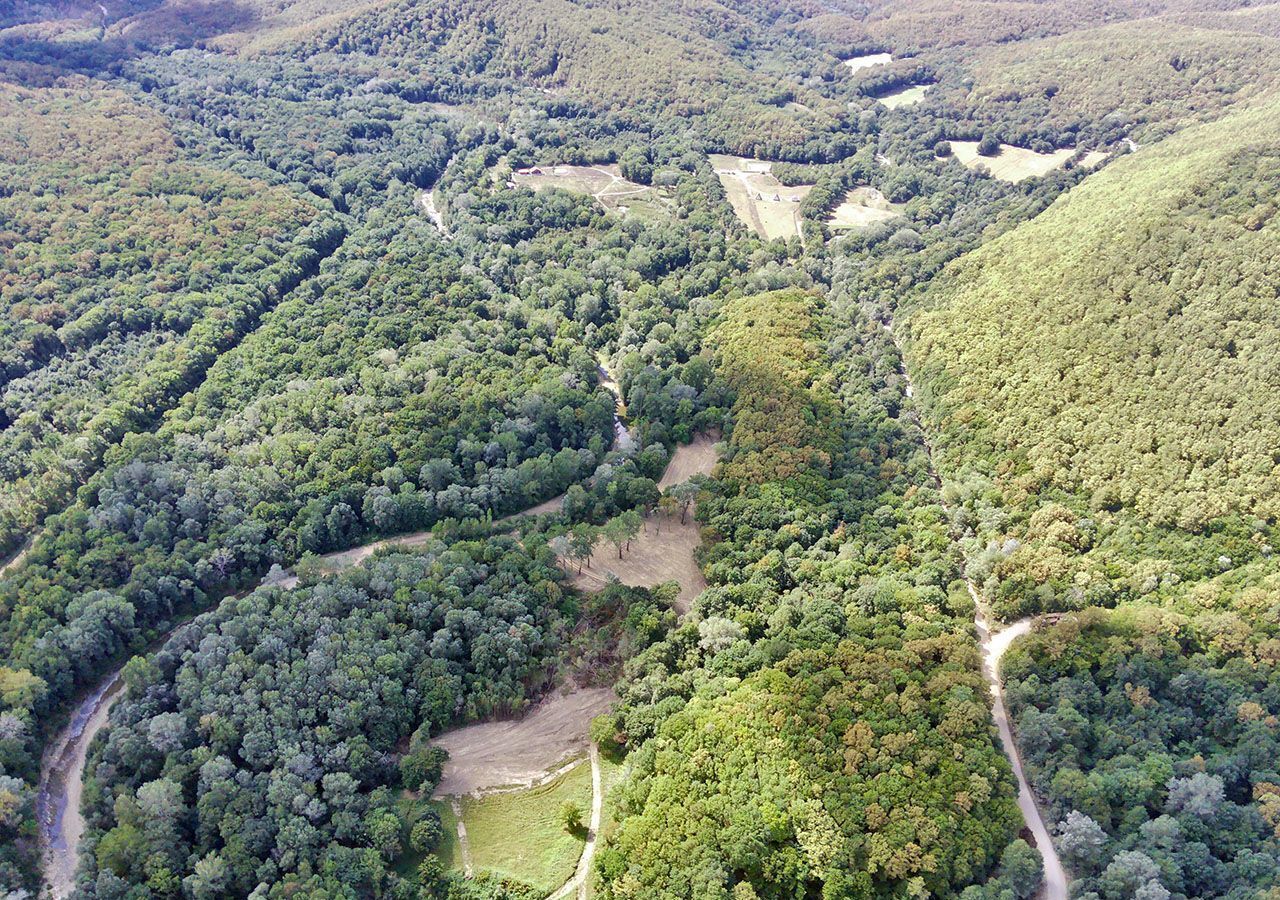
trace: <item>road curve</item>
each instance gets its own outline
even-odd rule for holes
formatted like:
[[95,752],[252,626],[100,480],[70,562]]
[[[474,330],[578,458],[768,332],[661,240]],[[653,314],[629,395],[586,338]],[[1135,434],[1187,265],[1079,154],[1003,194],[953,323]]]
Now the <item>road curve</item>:
[[1009,759],[1018,786],[1017,801],[1024,820],[1042,857],[1044,866],[1043,900],[1068,900],[1068,878],[1025,775],[1004,700],[999,668],[1002,657],[1017,638],[1030,632],[1033,624],[1030,618],[1022,619],[994,633],[983,611],[981,600],[972,582],[966,582],[975,604],[975,624],[983,656],[983,674],[987,681],[992,699],[992,718],[997,727],[1002,746]]

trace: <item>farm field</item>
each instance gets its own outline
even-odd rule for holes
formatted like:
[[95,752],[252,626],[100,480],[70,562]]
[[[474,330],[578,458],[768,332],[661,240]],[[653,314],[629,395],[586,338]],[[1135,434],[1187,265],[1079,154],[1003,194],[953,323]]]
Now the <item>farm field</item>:
[[901,206],[892,203],[877,189],[865,186],[849,191],[842,203],[833,210],[827,221],[828,227],[834,230],[845,230],[865,228],[877,223],[891,220],[901,215]]
[[968,168],[975,169],[982,165],[993,177],[1010,182],[1018,182],[1028,178],[1043,176],[1065,164],[1076,152],[1071,148],[1060,149],[1050,153],[1039,153],[1029,149],[1002,144],[1000,153],[993,157],[982,156],[977,151],[978,143],[971,141],[951,141],[954,157]]
[[558,188],[591,196],[607,210],[649,221],[668,219],[672,213],[670,200],[661,189],[636,183],[623,178],[617,164],[593,166],[562,165],[552,166],[535,166],[512,173],[511,180],[516,186],[526,186],[536,190]]
[[879,103],[892,110],[917,104],[924,100],[931,85],[913,85],[881,95],[876,98]]
[[489,871],[524,882],[550,894],[572,876],[583,848],[583,839],[565,832],[560,817],[561,807],[568,802],[576,804],[583,813],[584,823],[588,817],[592,800],[591,766],[584,757],[570,769],[547,783],[516,792],[490,794],[480,798],[463,797],[461,807],[472,864],[475,872]]
[[772,175],[772,162],[715,154],[708,157],[735,212],[743,222],[760,236],[769,240],[801,235],[800,203],[810,191],[811,185],[785,186]]

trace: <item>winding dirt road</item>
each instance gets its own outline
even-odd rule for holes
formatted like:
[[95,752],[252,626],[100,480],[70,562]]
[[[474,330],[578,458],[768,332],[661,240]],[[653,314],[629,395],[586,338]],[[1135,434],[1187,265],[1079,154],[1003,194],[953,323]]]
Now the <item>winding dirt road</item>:
[[[1010,762],[1017,784],[1017,802],[1025,823],[1043,860],[1044,872],[1040,900],[1068,900],[1068,877],[1057,852],[1024,772],[1005,703],[999,669],[1001,659],[1015,640],[1031,631],[1035,620],[1028,617],[995,632],[985,612],[985,605],[974,583],[966,578],[966,585],[974,604],[975,615],[974,623],[983,657],[982,671],[992,697],[992,719],[997,728],[1002,747]],[[899,337],[894,332],[892,320],[882,324],[904,361],[898,370],[903,378],[906,398],[913,398],[915,393],[913,382],[906,368]],[[916,422],[929,458],[929,474],[940,490],[943,483],[933,463],[932,447],[918,414],[912,410],[906,414]],[[942,504],[949,517],[952,511],[942,499]]]

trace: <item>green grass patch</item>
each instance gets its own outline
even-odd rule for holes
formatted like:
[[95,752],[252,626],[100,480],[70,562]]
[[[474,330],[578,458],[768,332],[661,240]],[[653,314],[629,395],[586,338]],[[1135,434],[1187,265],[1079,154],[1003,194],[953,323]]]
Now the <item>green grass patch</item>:
[[[524,882],[550,893],[559,887],[573,875],[583,847],[583,841],[566,833],[561,825],[560,810],[565,801],[574,801],[582,809],[584,821],[588,820],[591,804],[591,767],[585,760],[568,773],[544,785],[515,793],[491,795],[480,799],[463,798],[462,809],[474,866],[478,872],[485,870]],[[461,868],[460,854],[455,854],[454,867]]]

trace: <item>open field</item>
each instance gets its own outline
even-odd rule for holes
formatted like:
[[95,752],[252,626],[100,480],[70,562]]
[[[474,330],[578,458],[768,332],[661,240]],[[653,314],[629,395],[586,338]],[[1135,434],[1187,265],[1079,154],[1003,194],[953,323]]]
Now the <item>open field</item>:
[[857,72],[861,70],[887,64],[891,62],[893,58],[891,53],[876,53],[858,56],[842,60],[842,63],[846,66],[853,72]]
[[828,226],[834,230],[840,230],[864,228],[877,223],[890,220],[901,215],[901,207],[889,202],[881,192],[871,187],[859,187],[849,191],[842,203],[832,212],[827,221]]
[[1016,182],[1032,177],[1042,176],[1062,166],[1074,155],[1075,149],[1066,148],[1045,154],[1005,144],[1001,145],[1000,153],[993,157],[980,156],[977,151],[978,143],[971,141],[951,141],[954,157],[968,168],[975,169],[982,165],[993,177],[1006,181]]
[[431,742],[449,751],[442,779],[435,792],[436,797],[476,794],[495,789],[533,785],[573,756],[585,753],[589,742],[588,730],[591,719],[607,710],[616,698],[610,687],[572,691],[547,698],[521,719],[481,723],[445,732]]
[[668,520],[660,514],[653,514],[645,524],[645,528],[631,543],[631,550],[624,551],[622,560],[613,545],[602,541],[579,574],[575,565],[565,564],[566,570],[572,572],[571,583],[581,590],[597,591],[607,586],[611,575],[628,586],[653,587],[668,581],[677,581],[681,587],[676,602],[676,612],[681,615],[687,612],[693,600],[708,586],[693,555],[700,542],[699,527],[690,512],[681,526],[678,514]]
[[660,490],[682,483],[697,475],[710,475],[717,460],[716,446],[718,435],[700,433],[688,444],[677,446],[658,484]]
[[464,797],[461,806],[474,871],[489,871],[520,880],[550,894],[573,876],[583,847],[582,839],[564,832],[560,818],[560,809],[565,802],[574,802],[582,810],[584,823],[588,821],[592,800],[591,767],[584,757],[567,771],[547,783],[517,792],[493,794],[480,798]]
[[877,97],[877,101],[889,109],[894,109],[914,105],[924,100],[931,85],[916,85],[895,90]]
[[1109,157],[1109,153],[1102,151],[1093,150],[1085,153],[1079,161],[1078,165],[1083,168],[1090,169],[1094,168],[1099,165]]
[[559,188],[591,196],[607,210],[647,220],[671,218],[671,203],[661,189],[632,182],[623,178],[617,164],[595,166],[537,166],[511,174],[513,184],[526,186],[536,190]]
[[759,235],[767,239],[786,238],[799,235],[801,231],[800,203],[811,189],[811,185],[784,186],[771,174],[772,162],[712,154],[709,159],[725,190],[730,203],[738,217]]

